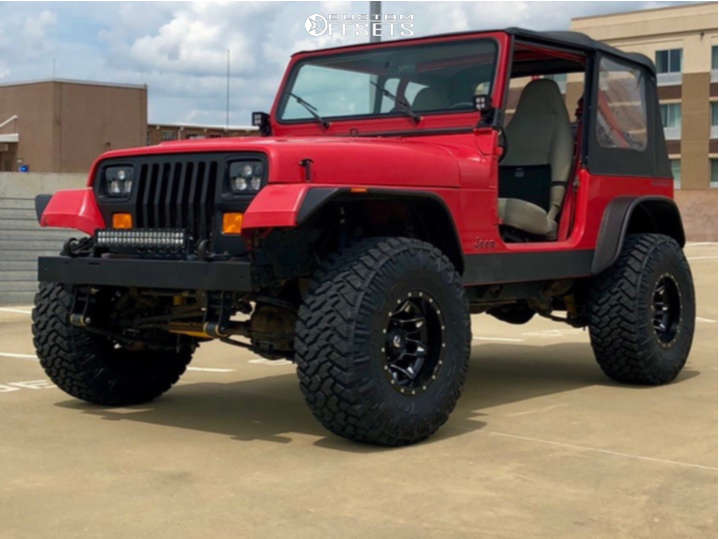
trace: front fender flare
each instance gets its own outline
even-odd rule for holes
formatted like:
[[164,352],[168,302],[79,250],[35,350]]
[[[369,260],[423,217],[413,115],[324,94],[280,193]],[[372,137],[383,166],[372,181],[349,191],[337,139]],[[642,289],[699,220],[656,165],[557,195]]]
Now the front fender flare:
[[298,223],[297,217],[307,194],[314,186],[303,184],[272,184],[263,188],[254,198],[245,212],[243,219],[243,230],[248,230],[262,228],[285,227],[295,227]]
[[[105,228],[105,223],[97,205],[94,193],[92,188],[64,190],[56,192],[47,202],[46,195],[38,195],[42,198],[36,201],[36,210],[42,209],[42,213],[38,216],[40,225],[44,227],[56,227],[77,229],[91,236],[98,229]],[[46,204],[43,209],[42,204]]]

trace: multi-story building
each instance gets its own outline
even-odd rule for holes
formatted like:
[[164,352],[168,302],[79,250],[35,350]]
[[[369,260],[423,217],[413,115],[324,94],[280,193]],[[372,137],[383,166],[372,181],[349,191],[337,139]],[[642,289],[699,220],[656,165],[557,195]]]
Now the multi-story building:
[[[676,196],[688,227],[695,231],[706,229],[705,239],[716,239],[717,197],[717,3],[711,2],[573,19],[570,27],[622,50],[643,53],[656,63],[658,90],[666,141],[677,191]],[[566,95],[574,94],[570,77]]]

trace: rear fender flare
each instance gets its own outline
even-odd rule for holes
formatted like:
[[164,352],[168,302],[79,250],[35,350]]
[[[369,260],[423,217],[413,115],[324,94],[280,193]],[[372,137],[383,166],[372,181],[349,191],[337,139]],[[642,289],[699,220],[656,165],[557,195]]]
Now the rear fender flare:
[[598,274],[612,265],[617,259],[623,246],[624,239],[627,234],[642,232],[665,234],[675,239],[683,247],[685,243],[685,236],[680,213],[675,201],[671,198],[658,196],[644,196],[642,197],[618,197],[612,200],[606,207],[603,215],[591,268],[592,274]]

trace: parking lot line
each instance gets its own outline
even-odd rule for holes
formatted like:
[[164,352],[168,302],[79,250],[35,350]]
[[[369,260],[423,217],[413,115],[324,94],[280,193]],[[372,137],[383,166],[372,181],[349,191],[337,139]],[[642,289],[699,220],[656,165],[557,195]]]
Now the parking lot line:
[[229,372],[234,372],[234,369],[222,368],[213,368],[193,367],[187,367],[187,370],[193,371],[212,372],[224,373]]
[[31,314],[32,312],[33,311],[29,310],[14,308],[0,307],[0,312],[18,313],[21,314]]
[[526,441],[539,443],[583,451],[599,453],[615,456],[653,462],[707,470],[716,472],[718,468],[703,465],[672,460],[633,454],[592,447],[537,438],[494,431],[489,433],[490,435]]
[[15,358],[20,359],[28,360],[37,361],[38,359],[35,355],[27,354],[12,353],[0,352],[0,356],[3,357]]
[[717,260],[717,256],[696,256],[694,257],[689,257],[686,259],[690,261],[703,260]]
[[[4,357],[34,361],[38,361],[37,356],[30,354],[25,354],[4,352],[0,352],[0,357]],[[224,368],[198,367],[189,367],[186,369],[191,371],[210,372],[215,372],[219,373],[234,372],[234,369]]]
[[473,339],[478,341],[482,340],[487,341],[514,342],[524,342],[525,339],[519,338],[492,337],[489,337],[482,336],[478,337],[474,337]]

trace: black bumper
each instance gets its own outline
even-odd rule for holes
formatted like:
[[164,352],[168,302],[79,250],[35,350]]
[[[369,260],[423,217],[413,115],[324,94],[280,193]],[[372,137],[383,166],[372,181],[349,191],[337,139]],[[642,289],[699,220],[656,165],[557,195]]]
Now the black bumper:
[[38,281],[72,284],[99,285],[127,287],[203,290],[252,291],[251,266],[249,261],[218,261],[206,262],[202,261],[102,258],[74,258],[59,256],[55,257],[39,257],[38,262]]

